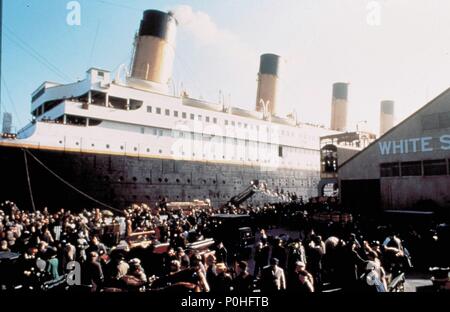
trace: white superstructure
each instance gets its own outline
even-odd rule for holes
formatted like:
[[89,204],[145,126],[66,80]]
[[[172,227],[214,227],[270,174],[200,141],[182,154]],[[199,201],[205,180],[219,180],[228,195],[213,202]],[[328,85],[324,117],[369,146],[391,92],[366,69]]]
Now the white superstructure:
[[166,158],[200,161],[233,163],[269,167],[286,167],[318,171],[320,165],[319,138],[334,132],[318,126],[297,123],[292,119],[281,118],[273,116],[266,121],[261,113],[195,100],[186,96],[176,97],[152,91],[138,89],[128,85],[128,79],[124,82],[113,80],[109,71],[92,68],[87,71],[86,79],[73,84],[63,85],[47,82],[41,85],[32,95],[32,113],[35,118],[34,122],[20,131],[18,143],[29,145],[37,145],[41,148],[96,153],[122,154],[130,156]]

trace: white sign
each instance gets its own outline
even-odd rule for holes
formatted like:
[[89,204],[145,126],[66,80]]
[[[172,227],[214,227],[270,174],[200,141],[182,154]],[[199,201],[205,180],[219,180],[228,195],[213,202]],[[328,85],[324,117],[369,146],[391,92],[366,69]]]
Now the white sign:
[[435,150],[450,150],[450,134],[439,136],[439,143],[435,149],[431,143],[433,139],[432,137],[413,138],[400,140],[384,141],[378,143],[379,149],[382,156],[394,154],[402,154],[422,152],[431,152]]

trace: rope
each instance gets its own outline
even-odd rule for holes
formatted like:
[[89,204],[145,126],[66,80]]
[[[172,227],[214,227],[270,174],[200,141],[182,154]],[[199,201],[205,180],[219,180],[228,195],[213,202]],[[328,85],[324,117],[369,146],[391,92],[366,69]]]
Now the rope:
[[117,212],[121,214],[125,214],[122,210],[112,207],[98,200],[82,191],[71,184],[65,180],[53,171],[42,162],[34,155],[28,150],[23,148],[24,152],[25,152],[29,154],[37,162],[55,177],[67,186],[90,200],[104,207]]
[[25,150],[23,150],[24,152],[25,167],[26,169],[27,179],[29,191],[32,207],[34,212],[36,212],[36,211],[33,194],[32,191],[31,183],[30,178],[29,169],[28,165],[27,156],[25,152]]

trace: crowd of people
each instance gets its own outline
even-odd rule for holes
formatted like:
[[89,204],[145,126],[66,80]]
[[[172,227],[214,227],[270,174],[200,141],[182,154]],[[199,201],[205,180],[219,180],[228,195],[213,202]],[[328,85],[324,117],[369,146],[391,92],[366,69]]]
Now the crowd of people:
[[[357,223],[318,225],[308,219],[304,203],[299,201],[272,205],[239,207],[227,206],[218,211],[211,207],[193,208],[189,211],[169,211],[164,200],[153,208],[144,204],[132,206],[120,213],[96,209],[74,212],[61,209],[57,211],[21,211],[14,203],[6,202],[0,208],[0,253],[18,256],[14,262],[14,270],[0,276],[2,288],[38,289],[64,279],[65,286],[69,275],[73,278],[74,270],[79,264],[80,282],[70,284],[92,292],[107,291],[199,291],[221,293],[233,292],[246,293],[254,291],[271,292],[283,291],[310,292],[325,290],[329,285],[347,291],[388,291],[389,275],[398,269],[404,269],[411,266],[409,253],[396,233],[390,229],[380,230],[366,234],[362,225]],[[239,249],[229,252],[225,243],[217,240],[207,251],[188,247],[195,242],[200,242],[213,235],[208,217],[218,212],[230,214],[249,214],[252,218],[252,225],[256,238],[250,257],[240,253]],[[270,235],[271,230],[285,215],[300,212],[301,219],[296,224],[299,235],[295,239],[283,234],[278,236]],[[131,237],[145,237],[146,247],[131,245]],[[374,237],[382,237],[379,242]]]

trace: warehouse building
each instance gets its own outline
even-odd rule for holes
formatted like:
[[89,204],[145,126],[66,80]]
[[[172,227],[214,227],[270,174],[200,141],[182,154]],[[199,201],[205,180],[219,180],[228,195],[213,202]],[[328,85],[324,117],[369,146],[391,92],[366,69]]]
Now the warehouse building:
[[355,155],[340,165],[338,173],[341,201],[343,206],[357,211],[370,213],[385,210],[441,210],[450,209],[450,88],[444,92],[399,124],[388,131],[365,149]]

